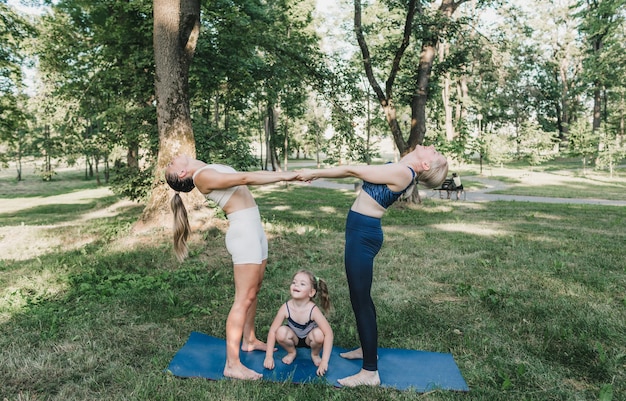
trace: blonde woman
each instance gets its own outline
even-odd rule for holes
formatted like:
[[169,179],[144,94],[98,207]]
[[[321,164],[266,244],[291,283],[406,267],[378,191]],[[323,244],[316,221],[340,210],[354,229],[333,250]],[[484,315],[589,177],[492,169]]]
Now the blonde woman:
[[225,377],[247,380],[256,380],[261,378],[262,374],[246,367],[239,358],[240,347],[242,351],[265,350],[267,345],[256,338],[255,329],[255,319],[257,304],[257,295],[260,289],[267,263],[268,249],[266,236],[262,225],[258,207],[247,185],[260,185],[296,179],[296,173],[259,171],[253,172],[238,172],[229,166],[218,164],[210,164],[181,154],[175,158],[166,166],[165,176],[170,187],[176,191],[171,201],[171,206],[174,216],[174,250],[180,261],[188,255],[187,241],[190,231],[187,212],[179,193],[189,192],[195,188],[222,208],[230,222],[225,240],[228,251],[231,255],[234,267],[234,277],[235,291],[234,301],[226,321],[226,362],[223,373]]
[[348,359],[363,359],[362,369],[354,375],[337,380],[342,386],[351,387],[363,385],[380,385],[377,356],[378,337],[375,307],[371,295],[374,259],[383,244],[383,235],[381,219],[387,209],[418,180],[420,184],[430,188],[438,187],[444,180],[448,171],[447,159],[431,146],[427,147],[419,146],[396,162],[382,165],[353,166],[347,165],[324,169],[299,171],[298,179],[309,181],[319,178],[355,177],[363,180],[363,185],[349,212],[346,223],[344,260],[352,307],[355,315],[361,347],[340,355]]

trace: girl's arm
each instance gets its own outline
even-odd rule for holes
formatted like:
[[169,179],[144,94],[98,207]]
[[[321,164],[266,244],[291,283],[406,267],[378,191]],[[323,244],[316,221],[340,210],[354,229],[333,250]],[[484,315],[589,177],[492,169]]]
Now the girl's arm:
[[195,177],[195,184],[202,193],[207,192],[212,190],[229,188],[241,185],[261,185],[284,181],[289,181],[293,180],[297,177],[297,173],[293,172],[283,172],[263,171],[245,172],[227,173],[219,172],[210,168],[205,168]]
[[410,183],[412,179],[412,173],[406,165],[395,163],[380,165],[365,165],[353,166],[347,165],[334,167],[326,169],[303,170],[298,172],[298,179],[305,181],[310,181],[319,178],[334,178],[355,177],[359,179],[377,184],[386,184],[393,190],[401,190],[407,187]]
[[277,313],[271,326],[269,330],[266,345],[267,346],[265,359],[264,362],[264,367],[268,369],[273,369],[275,365],[273,356],[276,339],[276,332],[278,328],[282,326],[283,321],[287,318],[287,313],[286,306],[287,305],[283,304]]
[[324,315],[319,309],[318,307],[313,310],[312,318],[317,324],[322,331],[324,335],[324,342],[322,350],[322,359],[320,365],[318,366],[317,373],[318,376],[323,376],[327,372],[330,358],[332,351],[334,336],[333,331],[328,321]]

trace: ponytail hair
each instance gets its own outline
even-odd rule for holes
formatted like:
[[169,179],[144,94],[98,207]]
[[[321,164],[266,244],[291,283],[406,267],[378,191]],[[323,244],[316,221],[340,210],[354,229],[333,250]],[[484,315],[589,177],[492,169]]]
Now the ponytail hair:
[[173,212],[173,216],[174,220],[173,229],[174,251],[177,258],[181,263],[188,255],[188,247],[187,242],[190,232],[190,225],[186,208],[178,191],[171,200],[170,205]]
[[319,305],[322,310],[327,313],[331,310],[332,306],[329,295],[327,283],[322,279],[316,276],[311,272],[307,270],[302,269],[295,273],[293,277],[294,277],[298,274],[302,273],[307,275],[311,281],[313,288],[317,291],[313,298],[319,298]]
[[189,177],[182,179],[175,173],[166,173],[165,176],[169,186],[176,191],[170,202],[174,220],[173,229],[174,251],[178,260],[182,262],[188,255],[188,247],[187,242],[190,232],[190,226],[187,211],[179,192],[190,192],[195,186],[193,182],[193,178]]

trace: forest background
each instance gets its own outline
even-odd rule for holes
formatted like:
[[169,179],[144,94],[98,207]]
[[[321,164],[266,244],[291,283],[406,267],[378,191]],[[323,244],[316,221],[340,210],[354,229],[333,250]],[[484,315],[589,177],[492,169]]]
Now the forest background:
[[[388,160],[420,144],[434,144],[455,164],[475,159],[493,166],[520,160],[531,166],[559,156],[578,157],[583,169],[594,168],[611,172],[624,157],[625,61],[624,0],[580,1],[512,1],[371,2],[259,1],[255,0],[191,2],[197,9],[170,9],[177,1],[1,1],[0,72],[0,158],[3,168],[15,168],[16,180],[21,180],[24,161],[34,161],[43,180],[52,180],[58,165],[83,165],[86,176],[110,184],[117,193],[135,199],[147,199],[163,181],[156,168],[174,150],[187,150],[208,162],[222,162],[240,169],[286,169],[289,157],[313,158],[316,164]],[[183,135],[188,145],[167,141],[176,134],[157,124],[158,87],[171,80],[159,77],[155,70],[159,39],[155,16],[178,13],[177,39],[190,47],[180,58],[189,65],[169,72],[180,83],[174,93],[185,102],[181,110],[173,106],[177,100],[161,99],[160,103],[172,110],[173,118],[184,119]]]

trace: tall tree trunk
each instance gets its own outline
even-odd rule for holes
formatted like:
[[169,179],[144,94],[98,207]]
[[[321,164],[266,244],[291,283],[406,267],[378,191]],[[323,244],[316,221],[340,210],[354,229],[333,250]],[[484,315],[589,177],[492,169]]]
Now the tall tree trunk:
[[288,160],[289,138],[288,119],[285,115],[284,131],[283,150],[283,167],[286,172],[288,169]]
[[561,91],[560,114],[559,112],[559,108],[557,108],[557,118],[559,125],[559,131],[560,147],[564,150],[568,148],[569,134],[570,107],[569,98],[569,82],[568,78],[569,60],[563,60],[560,64],[559,73],[561,84]]
[[410,149],[414,148],[417,144],[422,144],[426,131],[426,106],[429,90],[428,90],[433,63],[436,52],[436,40],[432,39],[423,41],[418,66],[416,91],[413,96],[411,107],[412,119],[411,130],[408,144]]
[[[434,59],[437,53],[437,44],[444,33],[439,26],[430,31],[430,36],[423,39],[416,77],[416,92],[414,93],[411,105],[412,111],[412,118],[411,131],[409,136],[408,145],[409,150],[414,148],[417,144],[422,144],[426,133],[426,107],[429,90],[429,85]],[[438,12],[449,19],[460,5],[469,0],[442,0]]]
[[393,86],[400,67],[401,60],[410,42],[413,21],[418,5],[417,0],[409,0],[407,4],[407,13],[402,40],[396,52],[389,75],[386,81],[384,93],[375,77],[371,60],[369,49],[363,33],[362,24],[361,0],[354,0],[354,29],[358,44],[361,51],[363,64],[367,78],[383,110],[387,123],[390,128],[395,144],[401,154],[405,154],[409,150],[406,142],[402,134],[393,100]]
[[99,155],[97,154],[96,153],[93,157],[95,169],[95,172],[96,182],[99,187],[101,184],[101,182],[99,172]]
[[617,132],[617,134],[620,139],[618,145],[622,145],[622,141],[624,140],[624,134],[625,134],[624,130],[626,127],[626,122],[625,124],[624,112],[626,108],[626,103],[624,100],[624,89],[623,86],[620,92],[619,105],[620,103],[619,110],[619,128]]
[[601,113],[602,105],[601,86],[599,82],[594,82],[593,101],[593,114],[592,127],[593,133],[600,129],[601,125]]
[[[140,220],[144,225],[171,225],[171,212],[168,206],[172,193],[163,176],[163,170],[172,158],[180,154],[186,154],[195,158],[196,152],[189,107],[189,89],[188,84],[189,68],[195,51],[200,28],[200,0],[153,0],[154,24],[153,42],[155,58],[155,86],[157,105],[157,120],[159,136],[159,152],[154,176],[151,196]],[[197,191],[193,191],[184,199],[188,206],[198,205],[203,199]]]
[[468,113],[467,108],[469,97],[468,77],[465,73],[456,81],[456,92],[459,100],[456,103],[454,116],[456,123],[457,128],[461,121],[465,121]]
[[110,168],[109,159],[110,153],[107,153],[105,157],[104,158],[104,173],[105,183],[107,184],[109,183],[110,175]]
[[19,140],[17,144],[16,165],[17,175],[16,179],[18,182],[22,181],[22,145],[21,136],[19,136]]
[[127,152],[127,166],[131,168],[139,168],[139,143],[137,139],[132,139],[128,145]]
[[264,123],[265,135],[265,143],[266,155],[264,167],[264,170],[269,170],[269,164],[272,160],[272,171],[274,166],[272,158],[273,153],[271,143],[273,139],[275,126],[274,119],[274,114],[273,105],[270,103],[268,103],[266,108],[265,125]]
[[[441,96],[444,110],[444,124],[446,135],[446,139],[451,142],[454,138],[455,134],[453,116],[453,108],[451,104],[451,75],[448,71],[444,73]],[[439,59],[442,63],[449,52],[449,44],[445,39],[442,44],[439,45]]]

